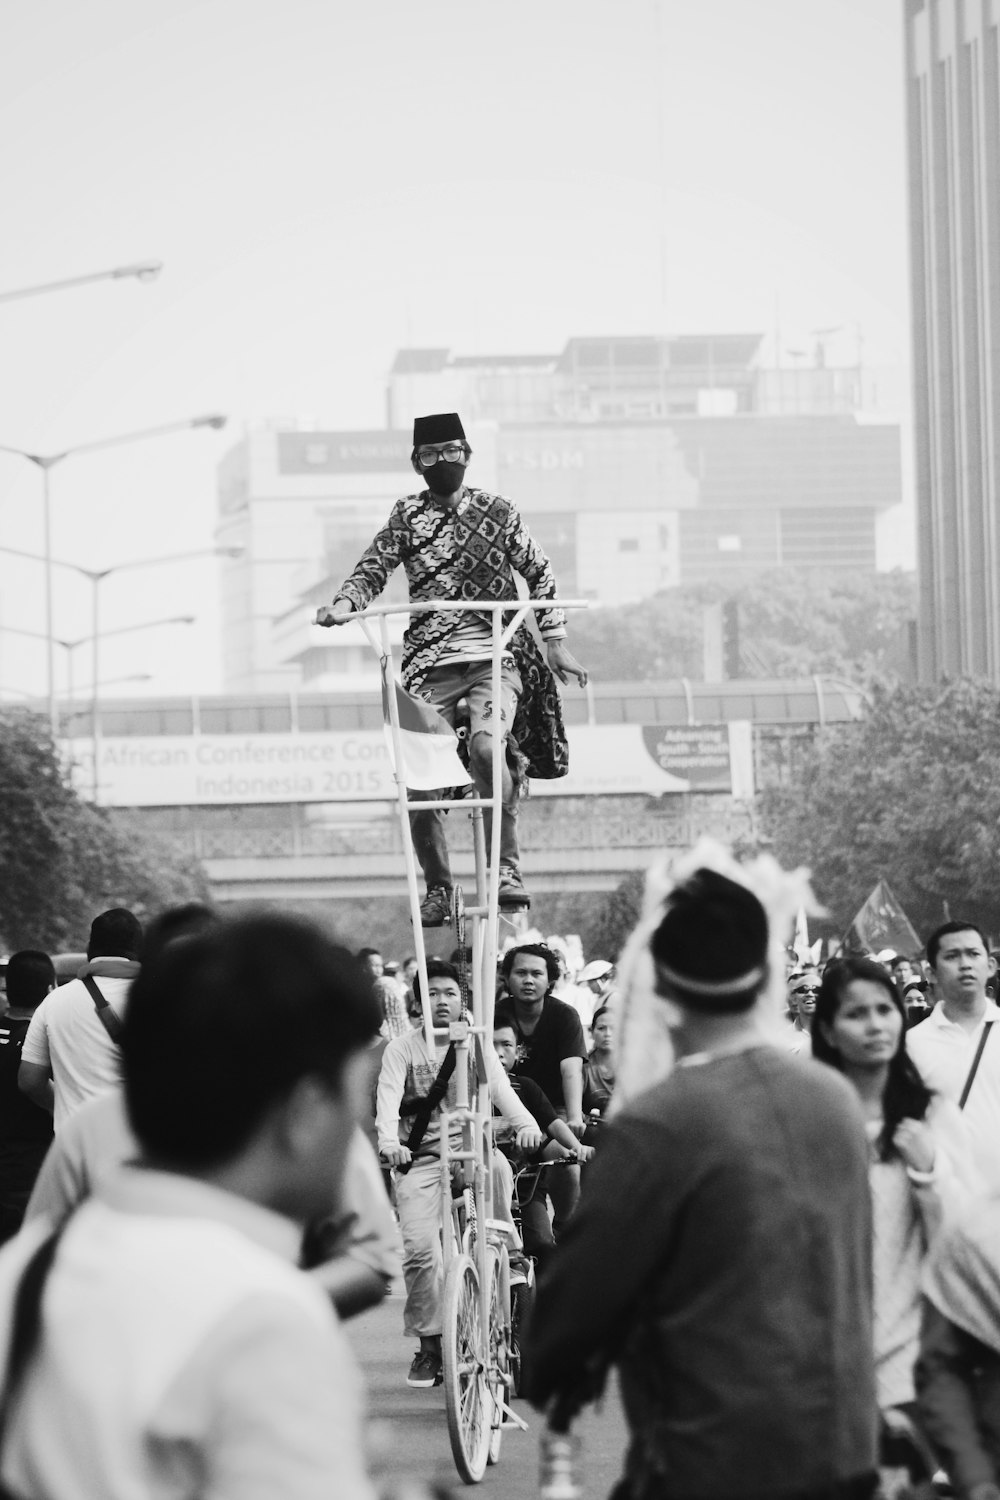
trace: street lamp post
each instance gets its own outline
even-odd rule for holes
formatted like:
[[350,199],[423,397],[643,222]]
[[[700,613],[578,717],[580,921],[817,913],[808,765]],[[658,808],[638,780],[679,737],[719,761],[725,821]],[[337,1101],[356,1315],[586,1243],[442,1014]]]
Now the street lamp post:
[[45,567],[45,623],[48,642],[47,657],[47,692],[51,732],[54,739],[58,732],[55,692],[53,627],[53,606],[51,528],[51,500],[49,474],[52,468],[72,456],[123,445],[179,431],[208,427],[218,430],[225,426],[227,419],[225,415],[211,414],[126,433],[78,445],[55,453],[41,454],[0,443],[0,451],[23,458],[41,470],[43,477],[43,560]]
[[163,263],[159,261],[144,261],[31,286],[0,292],[0,303],[4,303],[43,294],[72,288],[104,280],[118,280],[133,278],[141,282],[155,281],[163,269]]
[[[93,801],[96,806],[99,802],[99,754],[101,735],[99,708],[100,683],[99,676],[99,636],[97,632],[97,610],[98,588],[96,579],[93,590],[93,617],[94,631],[92,645],[92,666],[93,676],[91,706],[92,724],[92,781]],[[119,628],[105,632],[106,636],[128,633],[138,630],[173,624],[194,624],[195,617],[188,615],[170,617]]]
[[[97,633],[72,640],[55,639],[42,633],[3,624],[0,629],[10,633],[37,639],[45,639],[52,645],[59,645],[67,651],[68,696],[73,697],[73,655],[76,649],[91,642],[93,678],[91,689],[92,790],[95,806],[99,801],[99,774],[98,765],[101,734],[99,715],[99,699],[101,683],[99,677],[99,637]],[[194,623],[196,617],[190,614],[158,618],[112,629],[102,633],[104,637],[119,635],[176,624],[189,625]],[[134,674],[120,681],[149,680],[149,674]],[[95,576],[94,597],[96,602],[98,580],[112,570],[108,569],[104,574]],[[97,611],[95,602],[93,618],[96,626]]]

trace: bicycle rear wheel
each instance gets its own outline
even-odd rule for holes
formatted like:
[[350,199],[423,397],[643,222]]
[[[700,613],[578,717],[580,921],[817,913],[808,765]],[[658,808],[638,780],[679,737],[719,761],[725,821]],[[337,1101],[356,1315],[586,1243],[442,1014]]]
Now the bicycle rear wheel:
[[496,1464],[499,1460],[503,1431],[504,1407],[508,1397],[507,1375],[509,1367],[509,1344],[508,1340],[509,1310],[505,1305],[502,1262],[507,1252],[501,1253],[496,1247],[490,1246],[488,1252],[488,1268],[490,1287],[489,1366],[487,1380],[492,1408],[490,1415],[490,1437],[488,1451],[488,1464]]
[[483,1329],[480,1315],[478,1275],[473,1260],[462,1254],[452,1261],[447,1274],[444,1292],[442,1327],[443,1376],[449,1437],[456,1468],[464,1483],[479,1483],[485,1471],[491,1440],[491,1425],[494,1403],[487,1376],[489,1352],[487,1330]]

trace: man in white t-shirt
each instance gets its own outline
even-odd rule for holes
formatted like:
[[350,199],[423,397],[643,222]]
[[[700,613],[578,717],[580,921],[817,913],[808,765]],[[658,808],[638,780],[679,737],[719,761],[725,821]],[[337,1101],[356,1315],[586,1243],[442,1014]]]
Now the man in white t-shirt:
[[986,985],[994,967],[984,937],[975,924],[956,919],[939,926],[927,940],[927,958],[933,972],[938,1000],[929,1016],[906,1034],[906,1048],[928,1088],[959,1104],[968,1085],[963,1111],[977,1165],[990,1187],[1000,1190],[1000,1025],[1000,1008],[987,996]]
[[133,913],[124,908],[113,908],[97,916],[92,923],[87,949],[87,962],[77,979],[49,994],[34,1014],[24,1042],[17,1085],[32,1101],[53,1113],[56,1132],[79,1105],[121,1082],[120,1050],[112,1035],[123,1019],[129,987],[138,970],[138,957],[143,928]]
[[[352,956],[303,920],[271,914],[221,922],[152,956],[133,985],[121,1040],[128,1124],[139,1144],[140,1160],[108,1176],[66,1222],[40,1296],[40,1329],[13,1395],[18,1420],[5,1431],[0,1482],[15,1494],[58,1495],[64,1500],[211,1495],[253,1500],[376,1500],[365,1470],[358,1370],[326,1291],[296,1265],[304,1224],[332,1210],[368,1085],[368,1045],[380,1022],[377,1005]],[[0,1252],[0,1352],[9,1349],[13,1306],[25,1268],[44,1240],[45,1220],[37,1220]]]

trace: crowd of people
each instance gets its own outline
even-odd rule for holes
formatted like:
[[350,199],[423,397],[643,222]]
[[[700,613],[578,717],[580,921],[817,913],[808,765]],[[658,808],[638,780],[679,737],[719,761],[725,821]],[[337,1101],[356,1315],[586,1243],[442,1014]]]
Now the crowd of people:
[[[493,1223],[508,1241],[512,1278],[539,1276],[534,1316],[524,1336],[521,1390],[562,1431],[616,1368],[630,1437],[617,1500],[872,1500],[877,1488],[949,1489],[961,1500],[1000,1500],[1000,1056],[995,959],[976,923],[955,919],[929,933],[922,954],[794,955],[783,971],[776,875],[700,851],[648,898],[620,953],[575,960],[568,940],[530,935],[505,949],[497,971],[493,1033],[480,1044],[495,1120],[491,1177]],[[434,1154],[461,1082],[449,1029],[463,1011],[465,953],[426,963],[346,949],[307,921],[275,912],[231,917],[192,903],[143,923],[122,907],[96,914],[80,972],[63,986],[40,948],[8,956],[0,1041],[0,1500],[276,1500],[375,1500],[364,1448],[361,1382],[341,1322],[377,1305],[400,1276],[405,1290],[403,1337],[418,1340],[405,1381],[429,1389],[441,1379],[442,1175]],[[533,902],[521,870],[518,815],[526,778],[564,776],[569,758],[557,684],[588,679],[570,650],[554,570],[511,501],[466,483],[472,452],[457,412],[417,418],[410,461],[422,487],[401,499],[316,623],[340,628],[371,603],[402,566],[413,606],[401,657],[404,693],[463,732],[468,777],[481,802],[497,794],[500,906],[524,911]],[[439,793],[426,786],[409,816],[425,890],[419,922],[434,929],[449,922],[454,890]],[[493,608],[511,623],[493,694]],[[515,624],[521,578],[535,625]],[[531,1165],[533,1191],[516,1198],[517,1171]],[[500,786],[492,787],[495,739],[501,739]]]
[[[602,1123],[614,1096],[622,999],[613,962],[595,958],[571,972],[563,940],[512,943],[499,962],[488,1080],[494,1105],[493,1214],[506,1227],[513,1277],[539,1273],[538,1304],[525,1362],[526,1391],[539,1406],[571,1413],[617,1365],[632,1435],[623,1496],[723,1495],[865,1496],[893,1465],[910,1486],[948,1483],[962,1500],[997,1500],[1000,1468],[1000,1044],[994,958],[976,924],[950,920],[929,935],[924,953],[788,958],[787,1011],[776,1030],[759,1023],[769,966],[767,916],[749,888],[706,869],[671,893],[648,947],[676,1058],[669,1075]],[[15,1495],[83,1495],[77,1474],[110,1473],[153,1494],[196,1493],[206,1463],[220,1476],[218,1493],[269,1493],[369,1495],[352,1359],[336,1323],[378,1303],[402,1274],[405,1335],[418,1341],[406,1382],[425,1389],[441,1381],[440,1125],[457,1085],[447,1027],[463,1010],[461,959],[427,961],[428,1006],[441,1040],[427,1047],[417,962],[339,948],[306,922],[272,914],[234,920],[191,904],[142,927],[131,912],[114,908],[95,917],[80,975],[59,987],[48,955],[25,949],[7,959],[0,1053],[0,1315],[9,1350],[0,1426],[3,1480]],[[514,1214],[514,1168],[534,1162],[533,1192]]]
[[[75,1494],[70,1474],[113,1471],[134,1483],[138,1464],[150,1494],[169,1493],[173,1465],[197,1464],[208,1415],[190,1406],[189,1382],[219,1381],[212,1401],[248,1404],[241,1420],[259,1422],[254,1402],[269,1400],[261,1362],[272,1357],[289,1386],[246,1451],[213,1450],[220,1493],[301,1493],[296,1467],[321,1464],[345,1486],[337,1494],[365,1493],[359,1441],[337,1425],[320,1441],[308,1429],[323,1400],[340,1403],[349,1428],[356,1403],[314,1376],[325,1338],[316,1327],[285,1342],[279,1309],[300,1304],[315,1323],[318,1294],[343,1320],[376,1304],[403,1273],[406,1330],[420,1341],[408,1383],[431,1386],[440,1380],[440,1172],[434,1159],[441,1107],[424,1108],[441,1061],[427,1055],[415,959],[385,963],[377,949],[340,950],[305,923],[274,915],[233,922],[199,903],[170,909],[144,929],[132,912],[118,907],[95,916],[80,972],[60,986],[48,954],[24,949],[6,959],[0,1018],[0,1238],[0,1330],[25,1319],[41,1359],[11,1352],[0,1418],[2,1476],[16,1494]],[[505,1151],[521,1159],[586,1161],[584,1098],[602,1110],[613,1084],[608,1004],[614,973],[610,963],[591,963],[589,980],[572,985],[562,944],[509,952],[501,966],[490,1081]],[[525,1252],[511,1218],[512,1166],[495,1153],[494,1212],[510,1224],[515,1273],[543,1261],[555,1242],[543,1175],[534,1205],[522,1205]],[[75,1338],[90,1338],[119,1293],[133,1330],[107,1342],[108,1384],[90,1389]],[[64,1452],[41,1453],[47,1402],[59,1413],[95,1399],[97,1424]],[[459,970],[433,958],[426,969],[434,1025],[447,1025],[463,1007]],[[44,1307],[72,1304],[72,1287],[86,1285],[90,1309],[67,1314],[65,1343],[50,1338],[37,1278],[46,1282]],[[174,1321],[172,1310],[194,1257],[203,1257],[196,1314]],[[259,1462],[267,1484],[225,1490],[230,1470]],[[343,1036],[323,1033],[320,995],[331,1012],[345,1011]],[[300,1359],[311,1393],[292,1419],[301,1391],[289,1368]],[[354,1379],[346,1345],[335,1343],[338,1381]],[[143,1390],[115,1416],[113,1405],[134,1376]],[[166,1445],[140,1457],[133,1449],[136,1430]],[[222,1286],[227,1237],[236,1258],[233,1285]],[[186,1222],[193,1216],[213,1226],[187,1243]],[[286,1276],[289,1259],[308,1275],[304,1291]],[[145,1356],[135,1342],[146,1336],[169,1347]],[[143,1291],[156,1283],[157,1306],[141,1308]],[[223,1367],[246,1348],[242,1376]],[[3,1427],[17,1394],[17,1428]],[[554,1101],[531,1075],[531,1056]],[[580,1185],[573,1181],[564,1212],[570,1212]],[[174,1445],[195,1445],[181,1460]],[[557,984],[575,1003],[554,997]]]

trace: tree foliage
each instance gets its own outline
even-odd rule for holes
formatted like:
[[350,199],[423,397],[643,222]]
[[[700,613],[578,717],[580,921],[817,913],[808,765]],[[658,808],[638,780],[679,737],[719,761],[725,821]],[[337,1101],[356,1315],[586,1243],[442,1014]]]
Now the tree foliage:
[[601,958],[613,963],[617,961],[626,942],[638,922],[641,913],[646,871],[642,869],[630,872],[607,898],[593,918],[581,927],[581,935],[584,952],[588,958]]
[[179,859],[164,841],[149,837],[125,815],[99,809],[81,799],[70,784],[50,737],[37,716],[24,712],[0,711],[0,947],[11,949],[28,946],[54,951],[83,948],[92,918],[101,910],[116,905],[131,907],[141,918],[174,901],[206,898],[208,886],[200,866]]
[[885,878],[922,936],[950,914],[977,922],[989,933],[1000,930],[1000,691],[982,682],[955,678],[936,687],[874,687],[863,720],[823,734],[796,767],[792,784],[762,795],[762,824],[783,864],[808,864],[816,891],[843,932],[880,877]]
[[766,572],[732,589],[712,582],[667,589],[637,603],[572,616],[572,646],[597,681],[648,681],[703,676],[703,607],[731,597],[737,602],[746,677],[832,675],[865,681],[900,670],[903,635],[916,610],[916,586],[913,574],[844,574],[784,569]]

